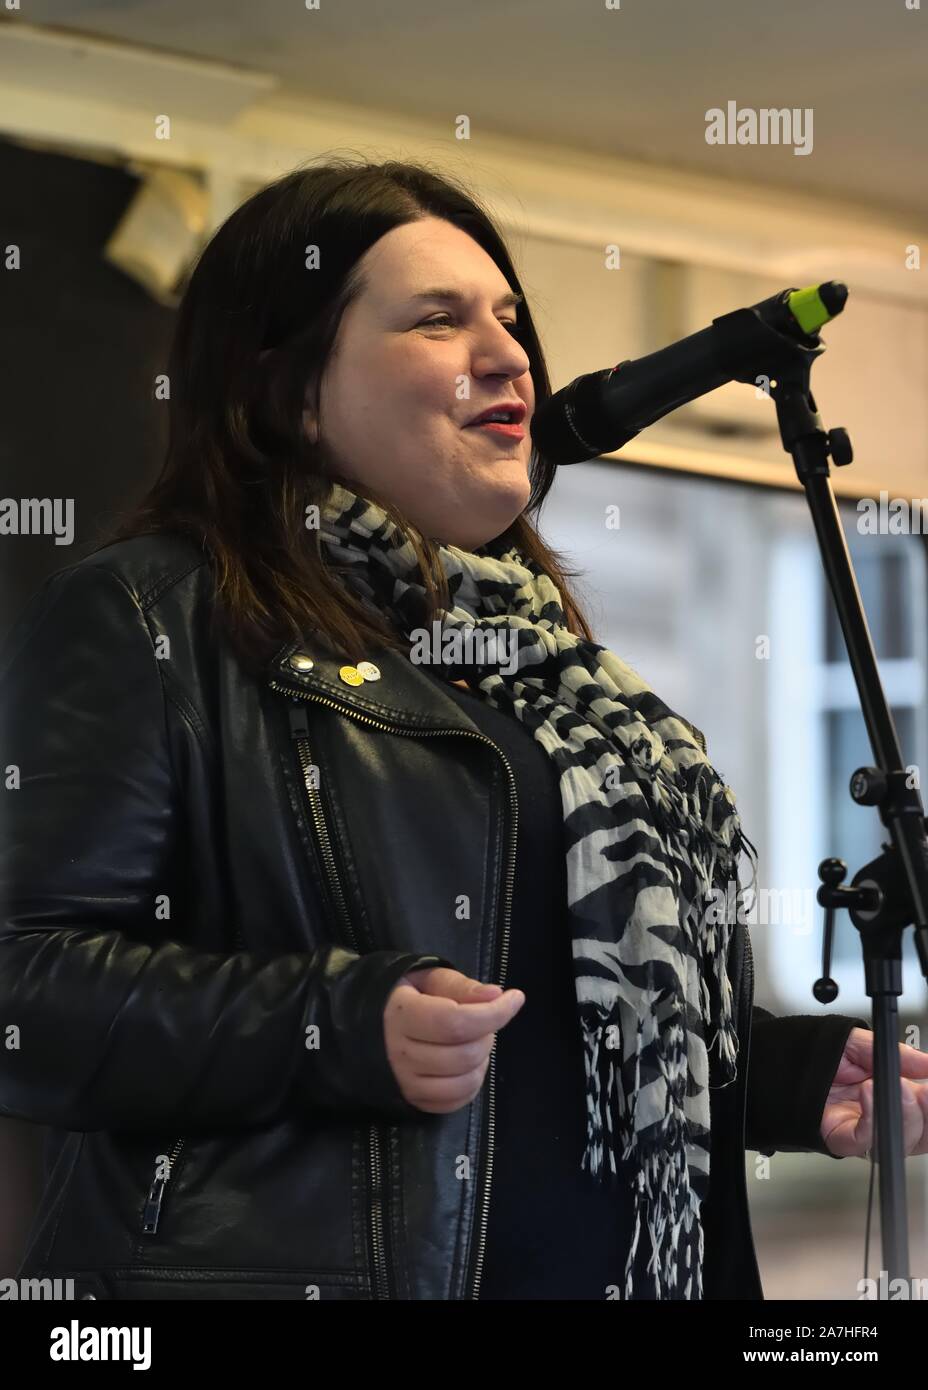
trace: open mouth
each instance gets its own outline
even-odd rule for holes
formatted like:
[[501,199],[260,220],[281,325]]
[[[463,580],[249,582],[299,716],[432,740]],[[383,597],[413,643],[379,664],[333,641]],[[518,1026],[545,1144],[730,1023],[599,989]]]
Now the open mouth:
[[522,424],[527,412],[523,402],[502,402],[499,406],[486,408],[464,428],[481,430],[501,438],[507,438],[517,442],[526,437]]
[[467,428],[482,431],[518,441],[524,438],[526,432],[519,424],[495,421],[482,421],[465,427]]

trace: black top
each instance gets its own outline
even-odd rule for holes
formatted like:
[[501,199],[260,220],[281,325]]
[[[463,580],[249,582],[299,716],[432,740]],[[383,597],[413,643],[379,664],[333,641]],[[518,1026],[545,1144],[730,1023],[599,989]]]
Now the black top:
[[603,1299],[623,1297],[625,1260],[632,1227],[632,1199],[626,1182],[608,1176],[605,1184],[580,1168],[586,1139],[585,1074],[567,911],[563,813],[556,768],[541,746],[519,721],[448,682],[447,691],[505,754],[514,769],[519,811],[508,967],[504,987],[522,989],[527,999],[517,1016],[496,1035],[496,1131],[485,1259],[479,1294],[481,1299]]

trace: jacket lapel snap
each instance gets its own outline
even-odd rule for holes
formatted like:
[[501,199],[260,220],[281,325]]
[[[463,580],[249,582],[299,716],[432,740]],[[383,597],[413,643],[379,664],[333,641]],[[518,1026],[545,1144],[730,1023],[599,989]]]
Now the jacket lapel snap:
[[[374,657],[359,658],[356,664],[335,656],[321,643],[306,638],[286,644],[276,654],[268,667],[271,682],[300,694],[322,698],[346,710],[408,728],[456,728],[475,730],[477,726],[444,689],[441,679],[431,679],[402,653],[393,649],[378,649]],[[366,677],[363,673],[372,667],[379,673],[375,678]]]

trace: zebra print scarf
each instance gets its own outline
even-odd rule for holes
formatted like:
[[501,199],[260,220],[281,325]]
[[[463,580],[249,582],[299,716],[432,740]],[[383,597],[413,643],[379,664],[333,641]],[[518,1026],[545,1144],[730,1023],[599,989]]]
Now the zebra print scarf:
[[[708,1190],[710,1149],[709,1050],[716,1045],[719,1086],[734,1080],[738,1046],[725,956],[741,902],[738,863],[742,850],[757,855],[742,831],[732,795],[705,756],[702,735],[665,705],[638,674],[611,650],[568,631],[560,592],[536,563],[497,539],[471,551],[436,542],[452,603],[439,617],[442,633],[465,638],[493,633],[507,660],[450,665],[432,645],[430,662],[521,723],[552,759],[559,775],[567,872],[567,907],[586,1071],[587,1141],[581,1168],[601,1178],[620,1172],[633,1187],[635,1218],[626,1264],[624,1298],[636,1297],[635,1256],[647,1258],[646,1298],[702,1298],[703,1230],[699,1212]],[[320,515],[320,555],[345,585],[411,640],[431,628],[422,576],[410,541],[379,506],[335,482]]]

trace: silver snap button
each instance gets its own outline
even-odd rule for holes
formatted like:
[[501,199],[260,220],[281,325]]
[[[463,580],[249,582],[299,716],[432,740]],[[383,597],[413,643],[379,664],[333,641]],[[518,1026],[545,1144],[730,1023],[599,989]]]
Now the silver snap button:
[[290,656],[288,665],[294,670],[301,673],[309,672],[314,668],[314,660],[304,652],[298,652]]

